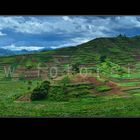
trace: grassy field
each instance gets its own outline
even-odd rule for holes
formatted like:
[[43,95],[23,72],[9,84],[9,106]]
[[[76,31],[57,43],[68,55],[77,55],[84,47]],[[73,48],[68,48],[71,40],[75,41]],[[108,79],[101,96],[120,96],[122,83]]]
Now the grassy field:
[[[31,89],[28,89],[28,81],[20,80],[16,81],[12,80],[4,80],[0,81],[0,116],[3,117],[20,117],[18,116],[25,117],[135,117],[140,116],[140,91],[139,89],[133,90],[128,91],[123,94],[117,94],[112,92],[108,94],[104,94],[103,89],[107,90],[111,88],[104,86],[99,86],[95,88],[98,92],[98,95],[94,96],[90,94],[86,94],[82,96],[71,98],[67,101],[58,101],[47,99],[40,101],[22,101],[16,100],[20,97],[24,95],[28,95],[37,85],[37,84],[42,82],[37,80],[32,80],[32,82]],[[120,87],[128,87],[139,86],[140,84],[139,78],[138,81],[134,75],[139,75],[139,73],[136,73],[131,75],[130,81],[127,81],[128,79],[126,76],[126,82],[124,78],[118,78],[120,79],[116,81]],[[74,91],[74,93],[78,93],[85,92],[90,89],[87,88],[89,87],[83,86],[78,87]],[[99,80],[104,82],[105,80],[104,79],[100,77]],[[95,74],[91,74],[91,76],[95,76]],[[136,82],[135,80],[132,79],[136,79]]]
[[[31,102],[27,101],[18,101],[16,100],[19,96],[24,95],[29,93],[28,86],[29,85],[25,82],[21,81],[4,81],[0,83],[0,116],[4,116],[5,117],[9,116],[11,117],[15,116],[29,117],[27,116],[36,117],[38,116],[43,117],[41,116],[50,117],[125,117],[133,117],[140,116],[140,96],[137,96],[140,92],[137,92],[137,95],[129,93],[128,92],[125,96],[123,95],[116,95],[94,96],[88,96],[77,98],[73,98],[68,101],[63,102],[46,100],[40,101],[35,101]],[[37,81],[33,81],[32,87],[33,89],[36,85]]]
[[[102,91],[110,90],[110,88],[104,85],[100,86],[96,86],[95,89],[98,91],[96,95],[93,94],[94,92],[90,94],[86,94],[83,96],[76,96],[73,98],[71,98],[67,101],[58,101],[47,99],[40,101],[21,101],[17,100],[19,97],[27,95],[36,87],[38,83],[42,82],[38,80],[32,80],[32,82],[31,89],[28,89],[29,85],[28,86],[28,81],[20,80],[16,81],[12,80],[1,80],[0,83],[0,116],[3,117],[59,117],[135,117],[140,116],[140,91],[139,89],[127,91],[122,94],[118,94],[119,90],[118,91],[114,93],[113,90],[107,94],[106,94]],[[140,84],[140,80],[135,78],[139,78],[139,72],[137,73],[133,74],[132,73],[130,78],[125,77],[125,76],[121,78],[116,76],[115,83],[117,80],[117,84],[121,87],[132,87],[139,86]],[[86,92],[90,90],[90,88],[84,85],[82,85],[74,89],[74,95]],[[99,81],[105,82],[105,78],[99,77]],[[97,74],[91,74],[91,76],[95,76]],[[113,78],[113,74],[109,76]],[[82,80],[83,79],[78,79],[78,80]],[[135,76],[138,75],[137,77]]]
[[[140,37],[134,37],[130,38],[124,37],[117,37],[115,38],[99,38],[77,46],[73,47],[62,48],[54,50],[32,54],[24,55],[10,56],[0,57],[0,117],[19,117],[17,116],[26,117],[140,117],[140,66],[139,59],[140,61],[139,53]],[[48,74],[48,78],[51,82],[52,86],[55,90],[56,94],[51,94],[55,91],[52,90],[50,93],[49,98],[39,101],[19,100],[20,97],[25,97],[31,94],[34,88],[36,88],[42,81],[38,79],[32,80],[32,84],[29,86],[28,80],[26,81],[22,74],[27,70],[31,70],[33,75],[39,63],[42,69],[44,67],[49,68],[54,66],[58,67],[59,71],[57,78],[51,79]],[[75,65],[78,64],[78,68],[79,66],[84,65],[89,73],[89,77],[80,77],[76,75],[74,70],[71,69],[72,79],[71,83],[65,87],[68,94],[68,100],[62,100],[60,101],[56,98],[59,98],[64,95],[61,94],[62,91],[57,87],[63,83],[59,83],[64,75],[66,77],[66,70],[69,64],[77,69]],[[19,80],[13,80],[5,78],[5,74],[4,67],[15,68],[15,74],[19,74],[18,75]],[[131,70],[128,69],[128,65],[134,69]],[[64,85],[67,82],[63,82]],[[44,74],[42,77],[45,78]]]

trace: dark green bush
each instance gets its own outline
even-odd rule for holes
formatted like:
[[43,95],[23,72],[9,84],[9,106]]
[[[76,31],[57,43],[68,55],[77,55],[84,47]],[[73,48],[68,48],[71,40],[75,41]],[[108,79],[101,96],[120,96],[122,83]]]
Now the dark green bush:
[[79,73],[80,71],[79,65],[81,65],[79,63],[75,63],[73,64],[72,65],[72,69],[73,73]]
[[66,91],[63,86],[53,86],[50,91],[49,98],[50,100],[59,101],[67,101],[68,99],[68,93],[67,95]]
[[50,86],[50,82],[48,81],[44,81],[40,86],[35,88],[33,91],[31,95],[31,100],[33,101],[37,100],[41,100],[47,97],[47,96],[49,92]]
[[59,82],[59,86],[54,86],[52,87],[50,92],[49,97],[51,100],[60,101],[67,101],[68,99],[68,85],[70,82],[70,80],[68,76],[66,76],[60,81]]

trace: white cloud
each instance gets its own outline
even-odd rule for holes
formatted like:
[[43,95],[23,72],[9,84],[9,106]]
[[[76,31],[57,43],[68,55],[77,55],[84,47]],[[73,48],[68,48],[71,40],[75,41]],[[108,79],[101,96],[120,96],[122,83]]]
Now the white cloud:
[[[41,35],[43,33],[62,35],[67,38],[67,42],[61,42],[60,40],[60,43],[53,46],[54,45],[50,46],[53,48],[57,48],[67,46],[71,46],[80,44],[88,41],[94,38],[101,37],[111,36],[119,33],[120,29],[129,29],[140,28],[140,16],[108,16],[103,18],[95,16],[41,16],[43,17],[36,16],[32,17],[32,16],[28,17],[24,16],[0,16],[0,36],[4,36],[3,29],[11,29],[17,32],[30,34],[34,35],[35,34],[39,34]],[[37,46],[18,46],[11,44],[13,45],[5,46],[6,47],[12,50],[24,49],[26,48],[27,50],[32,49],[36,50],[40,48]],[[68,36],[70,36],[71,35],[70,39]]]
[[2,33],[0,30],[0,36],[4,36],[8,34]]
[[[44,18],[44,20],[40,19],[36,17],[31,17],[25,20],[25,17],[10,16],[6,17],[0,17],[0,29],[9,28],[13,29],[18,32],[25,33],[35,34],[48,33],[80,33],[78,32],[85,33],[89,33],[93,30],[97,30],[103,23],[102,22],[100,23],[101,18],[95,19],[94,18],[90,21],[93,21],[92,24],[88,22],[86,18],[81,16],[80,17],[62,16],[56,18],[52,17],[53,20],[50,20],[51,17],[47,18]],[[98,20],[98,24],[96,26],[96,24]],[[105,29],[107,27],[101,27]],[[98,29],[100,30],[102,30],[102,29]]]
[[61,17],[66,21],[71,21],[70,17],[66,16]]
[[93,38],[84,38],[76,37],[78,38],[74,38],[70,40],[72,41],[76,44],[81,44],[87,42]]
[[45,47],[33,46],[16,46],[15,44],[11,44],[11,45],[1,47],[1,48],[10,50],[14,51],[27,50],[27,51],[38,50],[42,49]]
[[114,17],[114,19],[111,17],[102,18],[100,17],[96,17],[92,16],[92,18],[87,18],[90,16],[58,16],[54,17],[48,16],[40,18],[36,17],[30,17],[27,19],[23,16],[3,16],[1,17],[0,18],[0,29],[9,28],[13,29],[18,32],[34,34],[49,33],[79,33],[79,32],[84,34],[89,33],[89,35],[92,31],[96,37],[96,34],[94,33],[103,32],[99,34],[106,34],[104,33],[110,31],[114,31],[114,30],[122,27],[125,28],[129,28],[140,27],[140,23],[138,19],[140,17],[130,16],[118,16]]
[[74,38],[68,41],[69,43],[64,42],[59,45],[53,46],[49,46],[53,49],[55,49],[64,47],[75,46],[89,41],[90,40],[92,39],[90,38],[84,38],[76,37],[78,38]]

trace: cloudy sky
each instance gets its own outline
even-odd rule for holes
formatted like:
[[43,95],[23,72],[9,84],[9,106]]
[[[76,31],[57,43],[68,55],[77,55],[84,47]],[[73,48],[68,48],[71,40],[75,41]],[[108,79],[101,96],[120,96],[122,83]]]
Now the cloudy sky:
[[45,48],[58,48],[68,46],[72,46],[83,43],[95,38],[100,37],[105,37],[116,36],[121,33],[122,34],[124,34],[128,36],[140,35],[140,16],[0,16],[0,48],[2,48],[12,50],[20,50],[24,49],[29,50],[37,50]]

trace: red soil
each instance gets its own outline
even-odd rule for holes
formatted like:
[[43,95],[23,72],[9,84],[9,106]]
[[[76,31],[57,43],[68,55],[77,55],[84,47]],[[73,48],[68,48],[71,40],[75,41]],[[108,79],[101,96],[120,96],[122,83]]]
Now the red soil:
[[117,84],[115,82],[109,81],[105,84],[113,88],[117,87]]
[[89,76],[84,74],[80,74],[76,76],[72,81],[74,83],[78,83],[85,82],[92,83],[96,85],[101,85],[102,83],[102,82],[98,80],[94,77]]
[[[92,77],[88,75],[84,76],[86,75],[80,75],[82,74],[78,75],[74,78],[73,83],[87,82],[92,83],[96,86],[102,85],[106,85],[112,88],[110,91],[107,91],[103,93],[110,94],[123,94],[123,92],[119,86],[117,85],[118,84],[110,80],[107,82],[105,82],[105,83],[98,80],[94,77]],[[94,92],[95,94],[95,89]]]

